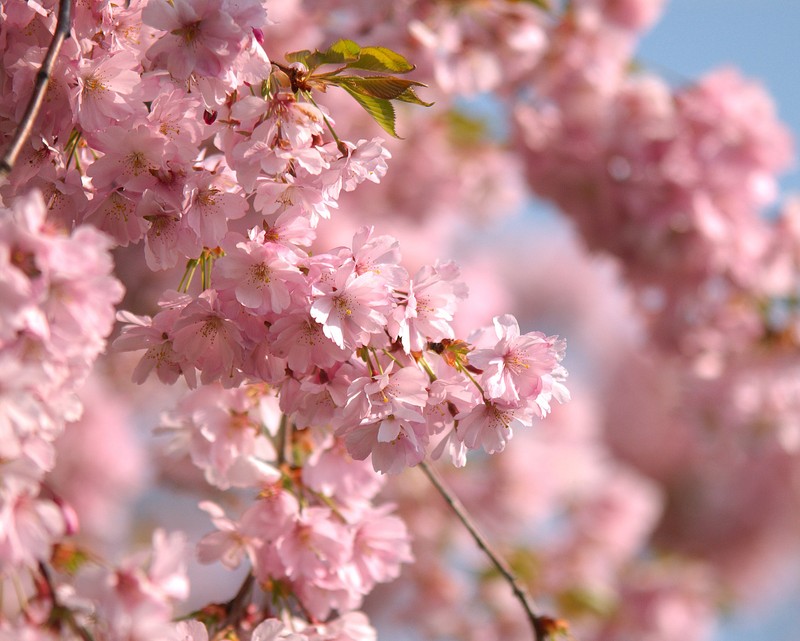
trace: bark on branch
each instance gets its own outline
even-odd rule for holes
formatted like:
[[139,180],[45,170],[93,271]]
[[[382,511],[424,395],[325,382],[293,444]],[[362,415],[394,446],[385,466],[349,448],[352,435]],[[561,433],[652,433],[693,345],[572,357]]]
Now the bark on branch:
[[72,0],[60,0],[55,31],[39,71],[36,76],[33,92],[20,122],[9,146],[0,161],[0,179],[4,179],[11,172],[18,157],[32,130],[36,119],[41,109],[54,65],[63,43],[70,36],[72,13]]
[[481,550],[485,553],[495,567],[509,584],[515,596],[524,609],[532,627],[535,641],[547,641],[550,637],[550,625],[553,620],[549,617],[536,614],[537,608],[532,598],[514,575],[511,569],[503,558],[495,552],[488,540],[478,531],[469,514],[459,499],[446,488],[438,474],[427,462],[423,461],[418,465],[472,537]]

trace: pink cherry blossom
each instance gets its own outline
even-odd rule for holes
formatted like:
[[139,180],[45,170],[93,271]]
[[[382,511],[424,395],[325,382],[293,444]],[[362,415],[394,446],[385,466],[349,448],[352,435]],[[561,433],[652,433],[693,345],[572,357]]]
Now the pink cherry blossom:
[[417,465],[424,459],[428,437],[426,425],[422,422],[400,418],[390,415],[380,421],[377,428],[373,425],[360,426],[348,431],[344,438],[349,453],[355,460],[363,460],[370,456],[375,471],[387,474],[395,475],[410,467]]
[[[373,376],[365,376],[355,379],[348,390],[348,397],[345,415],[353,421],[371,422],[391,416],[416,421],[422,421],[423,417],[420,410],[426,405],[428,398],[426,386],[427,378],[421,370],[415,367],[401,367],[395,371],[394,361],[381,374]],[[394,436],[390,436],[394,429],[388,428],[379,431],[379,440],[393,440]]]
[[254,566],[257,562],[257,550],[269,540],[268,531],[276,529],[276,524],[270,521],[273,514],[262,509],[261,504],[254,504],[243,516],[239,523],[226,518],[220,507],[209,501],[204,501],[198,506],[210,515],[217,531],[207,535],[198,543],[197,550],[198,560],[202,563],[210,563],[219,561],[229,569],[236,569],[247,555]]
[[233,487],[249,487],[273,484],[280,478],[280,473],[271,463],[276,457],[272,443],[263,432],[266,427],[265,398],[259,398],[257,389],[242,387],[234,389],[224,389],[218,385],[209,385],[194,390],[183,398],[176,409],[163,417],[162,426],[159,431],[173,435],[172,450],[187,449],[194,464],[202,470],[208,483],[223,490]]
[[359,275],[355,270],[355,265],[351,263],[345,265],[334,274],[334,283],[330,291],[320,291],[320,295],[316,296],[311,307],[311,316],[318,322],[322,324],[324,333],[340,347],[352,348],[369,342],[371,334],[380,331],[386,322],[386,315],[390,310],[390,296],[384,280],[370,272]]
[[399,264],[401,259],[398,240],[390,236],[373,236],[374,229],[370,227],[362,227],[353,238],[352,246],[353,258],[356,264],[356,271],[359,275],[370,271],[384,278],[391,286],[398,288],[404,284],[407,275],[405,269]]
[[5,488],[0,495],[0,561],[5,572],[14,567],[34,567],[38,561],[46,560],[52,544],[66,532],[66,522],[63,513],[54,502],[33,496],[26,492],[15,492],[10,488]]
[[122,634],[131,639],[145,639],[154,636],[168,638],[174,632],[170,614],[175,601],[185,599],[188,595],[188,583],[185,564],[185,537],[180,533],[167,534],[162,530],[156,530],[153,535],[151,552],[126,558],[118,568],[105,568],[95,567],[84,569],[75,580],[76,588],[79,597],[92,599],[96,605],[96,623],[92,626],[94,634],[116,639]]
[[248,206],[243,194],[235,182],[231,173],[224,165],[217,164],[212,171],[195,171],[186,186],[189,193],[188,204],[184,212],[187,224],[194,232],[204,247],[215,247],[220,245],[228,230],[228,221],[241,219],[248,212]]
[[365,179],[378,184],[386,175],[388,168],[387,160],[392,157],[390,153],[383,145],[383,140],[375,138],[369,141],[359,140],[356,144],[346,143],[349,153],[331,163],[331,169],[337,173],[336,182],[330,188],[334,197],[338,197],[340,188],[346,191],[352,191]]
[[348,390],[351,383],[354,367],[347,361],[341,365],[337,364],[326,370],[320,370],[300,382],[294,379],[289,379],[283,383],[281,394],[281,408],[298,427],[333,426],[339,422],[340,409],[346,403]]
[[377,582],[384,583],[396,578],[400,572],[400,564],[411,562],[412,557],[408,533],[402,520],[396,516],[389,514],[391,506],[384,506],[375,510],[369,515],[360,515],[361,524],[356,533],[353,544],[353,565],[364,593],[368,593]]
[[204,76],[220,76],[239,51],[244,34],[243,29],[228,12],[222,0],[201,0],[197,2],[156,0],[148,3],[142,13],[143,22],[165,32],[147,51],[147,57],[157,66],[165,67],[178,80],[185,80],[194,72]]
[[118,187],[140,193],[149,187],[155,186],[157,180],[153,173],[164,167],[166,139],[143,125],[127,130],[117,126],[111,126],[96,134],[96,148],[106,153],[87,169],[88,175],[92,178],[94,186],[101,190],[108,190]]
[[[114,348],[123,351],[147,349],[133,373],[133,381],[139,384],[143,383],[154,368],[160,381],[166,384],[172,384],[183,374],[191,388],[196,386],[196,377],[195,368],[188,361],[174,350],[171,335],[174,324],[180,314],[180,308],[167,308],[152,318],[136,316],[127,312],[120,312],[117,319],[127,323],[121,334],[113,343]],[[186,296],[181,307],[187,305],[189,301]]]
[[353,537],[347,530],[333,519],[329,509],[320,507],[311,507],[301,511],[293,528],[287,532],[278,544],[278,554],[284,565],[286,573],[290,578],[314,580],[323,578],[345,564],[352,553]]
[[135,101],[135,91],[140,81],[140,73],[136,70],[139,62],[131,51],[120,50],[106,57],[101,57],[94,60],[83,60],[78,75],[78,82],[75,93],[77,121],[85,131],[94,132],[128,119],[135,114],[143,115],[143,103]]
[[323,369],[329,368],[336,363],[345,361],[349,356],[350,352],[337,345],[324,334],[323,326],[318,323],[309,315],[305,313],[285,315],[275,321],[270,327],[271,349],[276,355],[287,359],[288,366],[295,374],[309,374],[315,367]]
[[256,182],[256,195],[253,202],[255,209],[265,217],[276,216],[288,217],[301,216],[308,216],[312,227],[316,227],[320,219],[329,219],[331,215],[330,209],[337,207],[336,201],[325,191],[323,187],[310,180],[301,181],[288,174],[283,176],[280,182],[258,178]]
[[289,629],[279,619],[266,619],[257,626],[253,631],[251,641],[307,641],[308,637],[304,634],[300,634],[293,632]]
[[208,641],[208,632],[205,626],[198,621],[192,620],[187,621],[181,621],[175,624],[173,636],[166,638],[170,641]]
[[118,246],[126,246],[131,243],[136,243],[143,237],[148,226],[147,222],[142,216],[138,215],[136,202],[127,196],[122,189],[115,189],[105,197],[99,196],[91,204],[85,220],[112,237]]
[[405,286],[407,293],[404,300],[393,313],[391,327],[400,338],[406,353],[422,351],[428,342],[438,342],[442,340],[455,338],[452,323],[458,299],[466,298],[466,285],[456,280],[459,274],[458,269],[452,262],[444,265],[422,267]]
[[148,222],[149,226],[145,234],[145,258],[150,269],[155,270],[168,269],[175,266],[180,258],[198,256],[201,249],[199,240],[191,228],[187,224],[180,211],[167,201],[159,198],[154,190],[148,189],[142,196],[136,211],[136,216]]
[[463,412],[455,417],[459,422],[456,433],[469,449],[483,448],[489,454],[502,451],[508,441],[512,438],[514,430],[530,426],[533,418],[531,408],[525,406],[519,407],[498,405],[493,403],[482,403],[470,411]]
[[249,235],[249,240],[237,243],[235,247],[216,263],[218,276],[217,285],[233,289],[238,301],[254,313],[263,314],[270,312],[279,313],[290,307],[292,300],[291,290],[300,286],[302,281],[300,272],[296,265],[296,256],[279,245],[265,242],[265,232],[252,229]]
[[316,641],[377,641],[377,632],[370,624],[366,616],[361,612],[350,611],[341,616],[322,625],[318,625],[311,629],[306,630],[309,639]]
[[207,290],[183,309],[173,327],[172,338],[172,347],[179,356],[186,359],[201,372],[201,382],[206,383],[219,379],[223,384],[230,385],[238,382],[236,370],[242,359],[243,338],[239,329],[220,308],[220,302],[215,290]]
[[334,438],[330,447],[324,449],[320,448],[307,460],[303,468],[303,480],[305,484],[327,496],[334,496],[345,503],[360,502],[374,497],[384,484],[382,477],[374,472],[370,465],[353,460],[348,453],[342,439]]
[[482,370],[481,381],[490,398],[512,403],[540,394],[543,386],[542,378],[552,372],[563,355],[564,342],[540,333],[520,334],[519,326],[514,316],[507,315],[494,318],[495,334],[499,340],[492,349],[476,350],[469,355],[470,364]]

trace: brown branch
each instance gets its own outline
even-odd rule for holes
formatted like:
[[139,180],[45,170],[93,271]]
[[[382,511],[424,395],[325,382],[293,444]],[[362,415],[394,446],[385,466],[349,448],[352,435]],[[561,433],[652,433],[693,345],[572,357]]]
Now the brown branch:
[[534,641],[546,641],[550,636],[550,617],[535,614],[537,608],[532,598],[519,582],[504,559],[495,552],[486,538],[477,529],[470,516],[459,499],[446,488],[438,474],[425,460],[418,465],[470,534],[478,546],[487,556],[500,573],[509,584],[515,596],[525,610],[534,633]]
[[255,582],[255,578],[251,570],[245,578],[235,596],[225,604],[226,615],[220,626],[220,630],[223,630],[229,626],[238,626],[245,613],[250,602],[250,596]]
[[50,616],[50,622],[60,627],[62,622],[66,623],[73,633],[77,635],[82,641],[94,641],[93,637],[89,631],[78,623],[72,611],[58,600],[55,587],[46,565],[40,561],[38,568],[47,591],[45,596],[49,597],[52,605]]
[[276,445],[278,465],[282,468],[285,464],[291,467],[293,461],[292,436],[292,425],[287,415],[282,413],[279,425],[277,436],[278,441]]
[[8,148],[0,161],[0,179],[4,178],[11,172],[24,144],[28,140],[37,116],[41,108],[55,62],[63,43],[70,34],[72,7],[72,0],[60,0],[55,32],[36,78],[32,95],[27,106],[20,123]]

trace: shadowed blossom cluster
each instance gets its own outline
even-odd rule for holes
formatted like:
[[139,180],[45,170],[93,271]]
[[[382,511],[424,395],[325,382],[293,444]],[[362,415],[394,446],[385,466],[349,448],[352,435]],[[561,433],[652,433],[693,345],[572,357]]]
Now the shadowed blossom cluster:
[[566,401],[563,341],[536,332],[522,335],[512,316],[495,318],[497,344],[482,350],[455,338],[451,322],[458,298],[465,296],[465,286],[457,281],[458,270],[451,264],[424,267],[412,279],[400,265],[397,242],[363,227],[355,236],[351,247],[307,256],[290,242],[271,237],[271,231],[252,229],[246,240],[234,235],[222,245],[231,248],[213,264],[212,286],[196,297],[175,292],[161,302],[162,309],[154,318],[120,315],[130,321],[114,344],[119,349],[146,349],[133,377],[140,382],[152,371],[164,382],[173,383],[181,374],[191,386],[217,382],[230,389],[250,380],[266,383],[279,394],[281,411],[299,428],[324,428],[341,437],[354,459],[371,457],[375,471],[396,473],[423,460],[434,442],[437,456],[447,451],[462,466],[466,449],[501,450],[514,431],[549,413],[551,400]]
[[3,471],[0,487],[0,566],[4,575],[16,568],[32,568],[48,558],[51,544],[77,526],[70,508],[42,484],[46,473],[54,469],[56,454],[54,443],[68,422],[78,420],[83,409],[76,393],[101,352],[113,325],[115,304],[122,300],[123,286],[111,274],[110,240],[90,226],[80,226],[70,233],[48,223],[43,198],[36,193],[18,198],[11,209],[0,209],[0,319],[0,360],[3,364],[0,380],[0,459]]

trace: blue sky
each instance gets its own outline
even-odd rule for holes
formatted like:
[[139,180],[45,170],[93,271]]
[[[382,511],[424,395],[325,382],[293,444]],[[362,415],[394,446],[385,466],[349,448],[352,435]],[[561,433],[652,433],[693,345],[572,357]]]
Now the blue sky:
[[[646,66],[651,65],[655,71],[673,81],[683,78],[695,78],[712,69],[732,64],[749,77],[758,79],[774,98],[781,118],[793,131],[796,141],[800,139],[800,14],[800,0],[670,0],[661,20],[643,40],[639,49],[639,57]],[[800,168],[796,165],[781,181],[784,191],[800,192]]]

